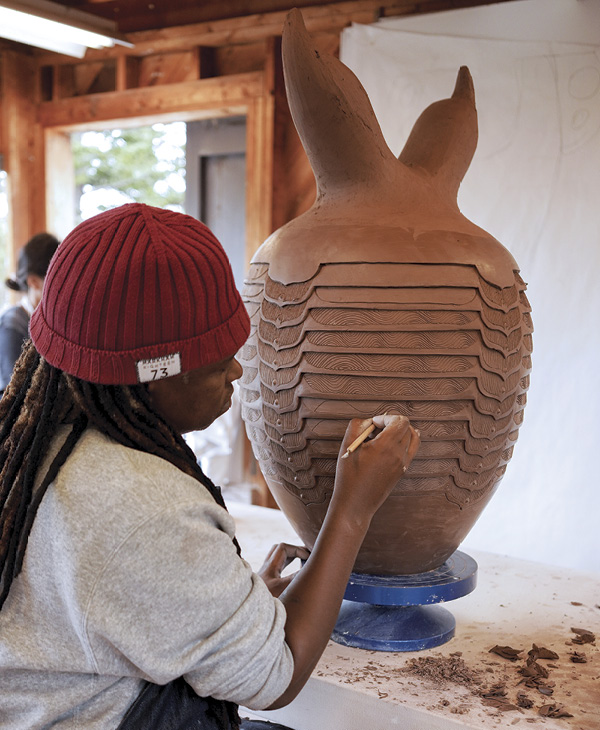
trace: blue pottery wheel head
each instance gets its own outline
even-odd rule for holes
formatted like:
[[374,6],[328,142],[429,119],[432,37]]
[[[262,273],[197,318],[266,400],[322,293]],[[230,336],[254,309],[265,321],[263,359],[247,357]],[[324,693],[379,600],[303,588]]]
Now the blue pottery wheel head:
[[339,616],[331,638],[338,643],[359,648],[383,651],[415,651],[435,647],[451,639],[455,632],[455,620],[451,613],[443,607],[434,605],[459,598],[471,592],[476,587],[477,564],[471,557],[457,550],[442,566],[435,570],[424,573],[404,576],[386,576],[351,574]]
[[346,600],[376,605],[413,606],[434,604],[457,599],[472,592],[476,586],[477,564],[471,557],[457,550],[443,565],[434,570],[423,573],[399,576],[383,576],[352,573],[344,596]]

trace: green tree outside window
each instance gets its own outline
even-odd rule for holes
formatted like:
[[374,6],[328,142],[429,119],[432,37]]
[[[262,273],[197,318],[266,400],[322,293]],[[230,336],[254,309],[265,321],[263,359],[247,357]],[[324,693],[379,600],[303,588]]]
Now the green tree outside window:
[[72,134],[72,145],[75,173],[77,209],[75,213],[77,223],[101,211],[129,202],[138,202],[183,211],[185,191],[185,123],[179,122],[129,129],[116,129]]

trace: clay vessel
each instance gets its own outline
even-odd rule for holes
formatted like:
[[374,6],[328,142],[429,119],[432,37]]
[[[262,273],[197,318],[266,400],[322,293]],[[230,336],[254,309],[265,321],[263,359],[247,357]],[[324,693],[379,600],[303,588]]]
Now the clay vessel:
[[512,255],[495,239],[463,216],[457,206],[457,190],[474,154],[477,141],[477,122],[472,81],[468,70],[461,67],[452,97],[430,105],[417,121],[398,160],[386,145],[365,91],[350,70],[333,57],[322,57],[312,46],[298,10],[289,13],[282,38],[286,88],[291,112],[317,180],[317,198],[311,209],[274,233],[253,256],[243,295],[252,320],[252,334],[241,354],[244,371],[241,392],[244,421],[256,458],[275,499],[307,546],[312,547],[328,506],[341,439],[349,419],[391,412],[406,414],[423,435],[419,453],[374,519],[354,567],[357,572],[386,575],[419,573],[437,568],[456,550],[496,490],[511,457],[523,415],[529,382],[532,323],[524,284]]

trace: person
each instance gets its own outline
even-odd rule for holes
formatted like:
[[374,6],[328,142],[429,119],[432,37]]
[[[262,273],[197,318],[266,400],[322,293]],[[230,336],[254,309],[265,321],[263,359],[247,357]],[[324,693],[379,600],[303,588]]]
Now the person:
[[[31,343],[24,348],[0,407],[0,727],[18,730],[36,727],[141,730],[188,728],[230,730],[240,727],[238,708],[273,709],[289,703],[305,684],[328,641],[356,555],[373,516],[406,469],[418,447],[419,436],[404,417],[388,415],[373,418],[380,432],[348,458],[339,460],[331,503],[312,552],[297,546],[277,545],[258,574],[245,562],[235,537],[235,527],[218,489],[202,471],[181,434],[206,427],[229,408],[234,383],[243,373],[235,356],[249,335],[249,320],[222,247],[207,227],[187,215],[135,203],[104,212],[78,225],[61,244],[48,270],[42,301],[31,320]],[[366,426],[357,418],[348,424],[341,453]],[[283,567],[296,556],[307,559],[292,580],[281,576]]]
[[58,240],[51,234],[45,232],[34,235],[19,251],[17,272],[14,277],[6,279],[5,284],[9,289],[24,293],[17,305],[7,308],[0,316],[0,398],[8,383],[15,364],[20,354],[24,341],[29,338],[28,330],[30,317],[41,300],[43,283],[49,263],[59,244]]

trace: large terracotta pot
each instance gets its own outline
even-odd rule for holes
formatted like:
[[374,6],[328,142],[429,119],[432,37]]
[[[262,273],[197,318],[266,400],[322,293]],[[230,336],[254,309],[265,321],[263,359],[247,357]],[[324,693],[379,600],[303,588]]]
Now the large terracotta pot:
[[363,87],[346,66],[313,50],[298,10],[291,12],[283,33],[283,55],[286,86],[291,112],[317,178],[318,195],[312,208],[271,235],[253,258],[243,294],[252,320],[252,334],[241,355],[244,369],[241,392],[245,425],[259,465],[277,502],[308,547],[315,542],[331,496],[340,442],[350,418],[393,412],[404,413],[421,432],[422,443],[412,465],[375,516],[354,568],[358,573],[409,574],[438,568],[458,547],[497,488],[510,459],[522,420],[529,380],[532,324],[524,285],[514,258],[498,241],[461,215],[456,204],[457,190],[477,145],[477,121],[470,73],[462,67],[452,97],[432,105],[420,116],[398,160],[387,147]]

